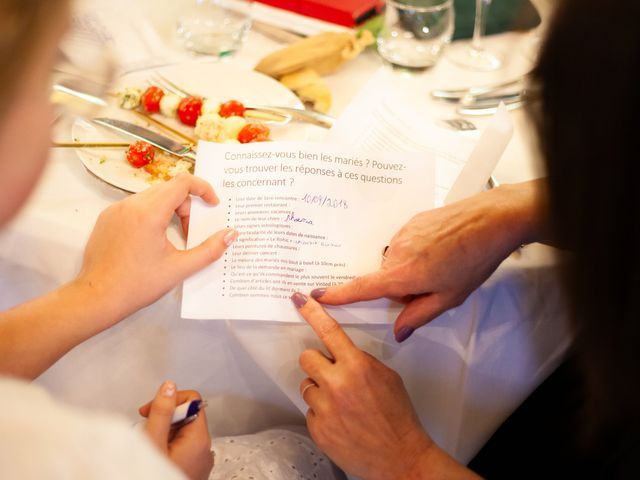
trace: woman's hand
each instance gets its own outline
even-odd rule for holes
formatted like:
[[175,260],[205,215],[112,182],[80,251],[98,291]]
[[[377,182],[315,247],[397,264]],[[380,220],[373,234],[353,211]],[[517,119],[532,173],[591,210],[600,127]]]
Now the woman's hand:
[[153,302],[187,277],[218,259],[239,234],[233,228],[219,231],[200,245],[190,250],[182,251],[175,248],[166,236],[166,230],[175,212],[180,219],[185,235],[188,230],[191,195],[200,197],[209,204],[217,205],[218,198],[210,185],[202,179],[185,174],[129,197],[107,208],[100,216],[86,247],[83,266],[77,281],[86,287],[90,287],[94,294],[109,297],[116,321]]
[[397,341],[404,341],[418,328],[447,310],[460,304],[491,275],[503,260],[521,244],[539,240],[544,231],[545,215],[540,193],[544,181],[536,181],[515,185],[504,186],[444,207],[416,215],[393,237],[385,253],[385,258],[379,270],[346,283],[312,291],[311,295],[324,304],[338,305],[383,297],[395,297],[407,304],[395,322],[394,330]]
[[194,391],[176,391],[176,386],[173,382],[167,381],[161,385],[154,400],[139,408],[139,413],[148,419],[145,425],[145,432],[155,445],[192,480],[207,480],[213,467],[213,456],[211,450],[211,438],[208,431],[206,416],[203,408],[195,420],[180,427],[177,431],[173,432],[171,428],[171,422],[176,406],[192,400],[200,399],[200,395]]
[[337,465],[350,474],[366,480],[427,478],[438,473],[473,478],[473,474],[457,463],[435,444],[421,426],[400,376],[373,357],[357,348],[335,320],[314,300],[296,292],[291,299],[331,354],[331,359],[318,350],[305,350],[300,357],[300,366],[309,377],[300,386],[302,397],[310,407],[307,413],[307,424],[312,437],[318,445]]

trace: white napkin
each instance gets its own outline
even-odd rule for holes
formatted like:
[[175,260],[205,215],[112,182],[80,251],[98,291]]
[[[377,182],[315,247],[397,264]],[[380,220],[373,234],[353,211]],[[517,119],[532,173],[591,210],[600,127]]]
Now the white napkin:
[[513,135],[513,125],[506,107],[502,102],[496,113],[485,129],[459,175],[445,199],[445,205],[473,195],[482,191],[507,146]]

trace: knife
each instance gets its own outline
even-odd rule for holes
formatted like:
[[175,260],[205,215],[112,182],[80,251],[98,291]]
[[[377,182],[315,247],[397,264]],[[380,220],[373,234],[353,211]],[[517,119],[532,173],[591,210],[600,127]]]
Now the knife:
[[129,122],[108,118],[93,118],[93,122],[114,131],[124,137],[131,138],[144,141],[159,149],[192,162],[196,161],[196,152],[190,147],[159,134],[153,131],[139,126]]

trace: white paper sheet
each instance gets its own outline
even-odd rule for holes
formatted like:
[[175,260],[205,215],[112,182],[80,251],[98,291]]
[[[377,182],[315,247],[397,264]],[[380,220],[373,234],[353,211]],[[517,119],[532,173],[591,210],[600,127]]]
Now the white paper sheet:
[[[399,228],[415,214],[433,206],[434,186],[433,181],[434,161],[428,153],[410,153],[383,155],[364,155],[344,147],[307,143],[265,143],[234,145],[201,142],[199,146],[195,174],[211,182],[221,199],[220,206],[212,208],[195,199],[192,205],[188,247],[196,246],[214,232],[227,226],[237,228],[242,235],[219,261],[187,280],[184,284],[182,314],[184,318],[301,321],[290,303],[290,295],[297,290],[307,292],[314,288],[339,283],[379,268],[383,248]],[[344,323],[384,323],[394,320],[400,308],[386,299],[333,309],[335,316]]]
[[362,151],[393,152],[421,151],[430,153],[435,160],[435,206],[442,206],[478,142],[490,148],[481,148],[472,166],[466,170],[466,178],[477,179],[459,186],[458,195],[476,193],[481,189],[471,190],[469,185],[485,184],[512,136],[513,128],[511,120],[507,112],[495,116],[482,133],[482,143],[478,139],[479,132],[459,132],[437,127],[418,114],[413,106],[400,96],[396,86],[397,74],[382,67],[362,89],[339,118],[329,133],[327,141],[352,146]]
[[445,199],[446,204],[458,201],[482,191],[513,135],[513,126],[506,107],[501,103],[496,114],[483,133],[462,170]]
[[417,151],[428,152],[435,160],[435,206],[443,205],[445,197],[461,171],[476,142],[475,138],[430,125],[417,115],[413,107],[394,92],[392,74],[385,69],[380,69],[363,88],[338,119],[329,133],[327,141],[340,144],[350,145],[362,151],[387,152],[400,152]]

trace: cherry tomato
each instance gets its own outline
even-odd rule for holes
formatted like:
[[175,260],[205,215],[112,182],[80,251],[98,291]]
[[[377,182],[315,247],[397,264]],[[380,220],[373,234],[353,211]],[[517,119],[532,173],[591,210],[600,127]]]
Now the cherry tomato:
[[235,100],[231,100],[221,104],[219,111],[219,115],[222,117],[240,116],[244,116],[245,109],[244,105],[240,102]]
[[145,111],[150,113],[159,112],[159,107],[160,101],[165,94],[163,90],[156,86],[151,86],[141,95],[141,103]]
[[155,152],[152,146],[144,141],[139,141],[135,143],[130,145],[127,151],[127,160],[133,167],[138,168],[142,167],[152,162],[154,158]]
[[203,103],[202,99],[197,97],[185,97],[180,103],[177,110],[178,116],[181,122],[186,125],[191,126],[195,126],[198,118],[201,112],[202,107]]
[[270,132],[269,128],[265,125],[260,123],[249,123],[242,128],[238,134],[238,141],[241,143],[250,143],[255,142],[270,141],[269,136]]

